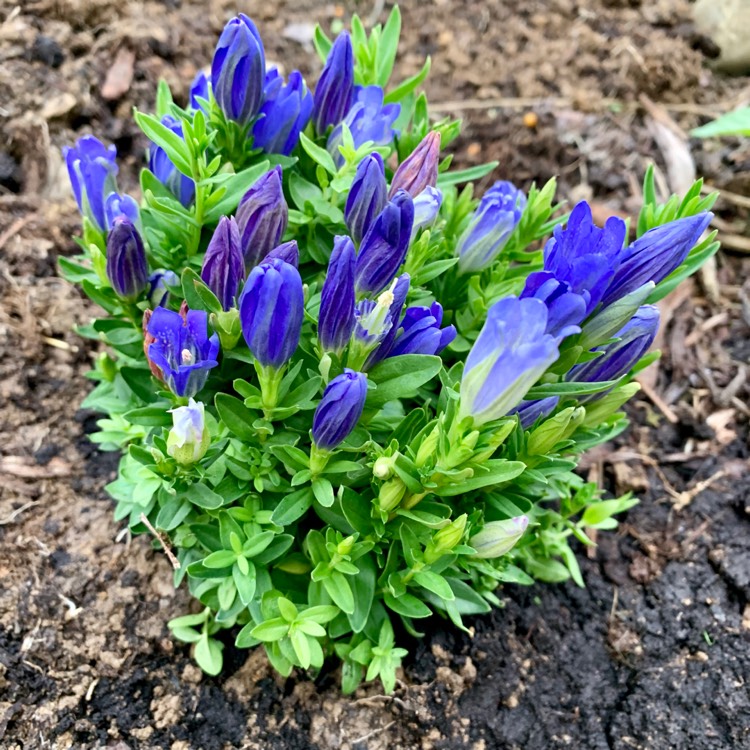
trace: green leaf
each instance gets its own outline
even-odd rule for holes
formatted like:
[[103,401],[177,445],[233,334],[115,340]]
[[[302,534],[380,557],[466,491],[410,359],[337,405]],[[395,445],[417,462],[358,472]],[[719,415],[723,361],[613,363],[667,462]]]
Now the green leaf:
[[238,594],[243,604],[247,606],[251,603],[255,594],[256,586],[256,570],[252,562],[246,561],[247,565],[247,573],[243,574],[238,565],[234,566],[232,572],[234,583]]
[[454,185],[467,182],[475,181],[485,176],[494,170],[500,164],[496,161],[457,171],[443,173],[439,175],[437,183],[438,187],[442,189]]
[[610,389],[618,384],[618,380],[587,383],[569,382],[548,383],[533,387],[526,395],[525,399],[531,400],[542,399],[551,396],[573,396],[591,394]]
[[270,642],[277,641],[286,636],[289,630],[289,623],[280,617],[278,617],[266,621],[255,626],[251,631],[251,636],[263,642]]
[[156,104],[155,108],[157,117],[161,119],[170,112],[171,107],[173,103],[173,98],[168,84],[166,80],[160,79],[157,87]]
[[266,160],[260,163],[247,168],[235,174],[220,174],[210,179],[214,189],[220,188],[225,191],[220,200],[211,206],[204,215],[204,224],[214,224],[223,216],[228,216],[234,213],[241,199],[250,187],[264,174],[270,170],[270,162]]
[[392,10],[384,27],[378,44],[375,62],[376,82],[382,87],[386,86],[390,78],[394,66],[401,29],[401,14],[397,4]]
[[237,556],[232,550],[219,550],[208,555],[202,562],[205,567],[211,569],[220,569],[228,567],[234,564]]
[[135,110],[134,115],[137,124],[149,139],[162,148],[175,166],[181,173],[189,177],[193,176],[190,151],[188,146],[182,138],[160,122],[159,118]]
[[196,309],[216,313],[220,313],[223,309],[221,304],[213,293],[194,270],[190,268],[184,268],[181,278],[181,283],[184,297],[187,302],[190,309]]
[[253,412],[246,407],[239,399],[224,393],[218,393],[215,398],[215,405],[221,419],[225,426],[235,435],[243,441],[254,442],[256,439],[256,432],[252,425],[256,418]]
[[324,477],[318,477],[312,481],[312,489],[316,499],[323,507],[330,508],[333,504],[335,499],[334,494],[333,487],[330,481]]
[[455,496],[486,487],[498,485],[510,481],[523,473],[527,465],[519,461],[509,461],[505,459],[492,459],[484,462],[480,465],[473,465],[474,476],[468,479],[461,480],[455,484],[439,487],[434,490],[435,494],[441,497],[450,497]]
[[414,574],[413,580],[422,587],[435,594],[445,601],[451,601],[456,598],[451,588],[446,579],[430,570],[422,570]]
[[300,142],[303,148],[311,158],[331,175],[335,175],[338,171],[331,155],[324,149],[317,145],[302,132],[300,135]]
[[301,612],[298,619],[303,620],[308,620],[320,624],[325,624],[329,622],[339,615],[340,611],[338,607],[331,605],[318,605],[309,607]]
[[273,523],[282,526],[287,526],[299,520],[312,505],[313,499],[313,492],[311,487],[306,487],[291,493],[287,494],[284,498],[274,510],[271,519]]
[[416,74],[405,80],[385,96],[384,101],[385,104],[400,102],[416,90],[427,77],[431,68],[431,59],[428,55],[421,70]]
[[370,555],[366,555],[357,561],[359,573],[351,578],[351,585],[353,590],[355,609],[353,613],[348,616],[352,629],[356,633],[362,632],[370,615],[373,602],[377,576],[376,566]]
[[338,607],[347,614],[353,614],[355,609],[353,592],[346,577],[341,572],[333,571],[330,576],[322,579],[322,583],[327,593]]
[[368,391],[366,406],[370,408],[380,407],[390,401],[400,398],[410,398],[416,396],[418,388],[431,380],[442,369],[442,361],[440,357],[429,355],[407,354],[386,359],[374,367],[369,374],[369,380],[378,387]]
[[151,427],[158,426],[171,426],[172,422],[172,416],[169,412],[167,406],[150,406],[129,410],[123,415],[126,420],[134,424]]
[[196,644],[194,656],[201,669],[208,674],[214,676],[219,674],[222,668],[223,662],[223,644],[209,637],[204,633],[200,640]]
[[200,483],[194,483],[188,489],[185,496],[195,505],[205,509],[216,509],[222,506],[224,502],[224,498],[220,495],[212,490],[207,485]]
[[317,24],[314,31],[313,41],[316,51],[323,62],[326,61],[332,47],[332,42],[322,29],[320,25]]
[[724,136],[750,136],[750,107],[741,107],[733,111],[725,114],[712,122],[694,129],[690,132],[691,137],[706,138]]
[[131,367],[122,367],[119,372],[126,384],[138,398],[147,403],[151,403],[157,400],[156,390],[150,370]]
[[393,611],[405,617],[417,619],[429,617],[432,613],[429,607],[423,602],[411,594],[406,593],[397,598],[393,596],[389,591],[384,594],[384,603]]
[[170,531],[178,527],[187,517],[192,509],[192,505],[182,497],[171,497],[165,505],[160,510],[156,519],[155,526],[166,531]]

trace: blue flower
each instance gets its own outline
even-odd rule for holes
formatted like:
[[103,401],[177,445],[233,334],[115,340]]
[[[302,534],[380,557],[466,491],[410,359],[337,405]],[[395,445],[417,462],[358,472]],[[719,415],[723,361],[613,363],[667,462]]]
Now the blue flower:
[[205,111],[199,99],[209,101],[210,93],[210,77],[204,71],[199,71],[196,75],[191,85],[189,92],[189,104],[192,109]]
[[345,161],[338,147],[343,143],[343,124],[349,128],[356,149],[370,141],[379,147],[391,144],[399,132],[392,127],[400,113],[400,104],[384,104],[384,92],[380,86],[355,87],[354,102],[344,118],[332,131],[327,142],[327,148],[337,166],[341,167]]
[[345,204],[345,222],[354,241],[359,244],[375,218],[383,209],[387,201],[387,186],[385,178],[385,170],[382,158],[378,153],[373,153],[363,159],[358,166]]
[[443,197],[442,191],[436,187],[428,186],[414,198],[414,209],[415,213],[412,231],[412,238],[414,238],[419,231],[432,225],[437,218],[442,203]]
[[246,15],[241,14],[227,23],[220,37],[213,57],[211,69],[211,83],[214,96],[219,107],[226,117],[242,126],[246,126],[258,113],[263,102],[265,74],[265,58],[263,44],[256,26]]
[[178,286],[181,281],[174,271],[161,269],[151,274],[148,279],[148,286],[147,297],[151,308],[166,306],[169,298],[169,286]]
[[389,285],[405,260],[409,246],[414,217],[414,206],[410,195],[404,191],[399,191],[374,220],[363,239],[357,258],[355,272],[355,285],[358,293],[377,294]]
[[247,272],[266,258],[272,249],[277,247],[285,231],[288,219],[288,207],[283,194],[282,185],[282,167],[277,166],[258,179],[242,198],[236,213],[236,217],[241,239],[241,247]]
[[456,338],[457,332],[453,325],[440,329],[443,313],[442,307],[438,302],[434,302],[430,307],[411,307],[407,309],[402,320],[399,333],[392,348],[389,353],[389,357],[405,354],[420,354],[437,355]]
[[120,194],[112,192],[107,197],[105,203],[106,229],[111,229],[114,223],[115,219],[124,217],[130,220],[134,225],[139,226],[140,222],[139,205],[132,196],[125,194]]
[[241,327],[246,342],[255,359],[264,367],[280,368],[290,360],[299,343],[304,310],[304,297],[302,283],[298,270],[291,265],[279,259],[273,259],[253,268],[249,275],[242,293],[239,306]]
[[408,274],[403,274],[391,283],[390,289],[379,295],[377,301],[366,299],[357,304],[355,311],[355,342],[369,351],[362,368],[366,372],[389,355],[397,335],[402,311],[410,286],[410,278]]
[[303,77],[297,70],[290,73],[288,85],[284,86],[282,77],[275,68],[266,73],[265,84],[265,99],[260,111],[260,117],[253,127],[254,146],[266,152],[287,155],[291,154],[298,143],[300,134],[310,120],[313,104],[312,95],[306,86]]
[[174,394],[181,397],[192,397],[205,386],[209,370],[218,365],[219,339],[215,332],[209,339],[206,311],[188,310],[184,318],[178,313],[159,306],[151,315],[147,325],[147,331],[154,339],[148,350],[148,357],[151,363],[159,369],[165,382]]
[[205,455],[210,443],[210,433],[205,423],[204,404],[191,398],[187,406],[181,406],[171,410],[173,425],[168,435],[167,442],[167,453],[180,464],[187,466],[197,462]]
[[[163,148],[154,144],[149,151],[149,169],[155,176],[174,196],[183,206],[188,207],[193,199],[195,191],[195,185],[193,180],[180,172],[169,158]],[[184,136],[181,122],[170,115],[165,115],[160,122],[181,138]]]
[[650,230],[625,249],[620,255],[618,265],[601,301],[605,307],[649,282],[659,283],[684,262],[692,248],[696,245],[712,219],[713,213],[703,212],[696,215],[675,220]]
[[240,236],[236,221],[232,218],[222,217],[210,241],[205,254],[201,274],[202,279],[217,298],[225,311],[233,307],[239,285],[244,276],[244,265],[240,245]]
[[265,259],[267,261],[276,258],[284,261],[297,268],[299,267],[299,250],[297,240],[291,240],[279,245],[269,252]]
[[113,228],[108,232],[106,251],[106,272],[112,288],[119,297],[130,302],[136,301],[148,284],[148,269],[146,255],[142,240],[133,223],[125,217],[120,217],[114,221]]
[[321,300],[318,324],[318,338],[323,351],[332,351],[340,354],[348,344],[355,327],[355,295],[354,284],[355,250],[351,239],[346,236],[336,236],[321,294]]
[[594,350],[602,353],[599,357],[575,366],[568,375],[566,380],[580,382],[602,382],[616,380],[629,372],[632,368],[646,353],[653,342],[658,330],[660,317],[658,308],[652,305],[645,305],[640,307],[631,320],[613,336],[616,340],[612,343]]
[[364,374],[347,368],[342,374],[334,378],[328,385],[314,413],[312,431],[313,440],[316,446],[323,450],[333,450],[354,430],[363,411],[367,393],[367,379]]
[[544,270],[568,286],[569,291],[581,295],[586,303],[586,315],[593,311],[602,299],[621,261],[626,231],[625,222],[616,217],[610,217],[603,228],[597,228],[593,222],[591,210],[586,202],[580,202],[574,208],[564,229],[558,225],[553,231],[553,236],[546,244],[544,252]]
[[497,181],[483,196],[468,226],[461,236],[457,245],[458,265],[461,273],[477,273],[488,267],[500,254],[520,220],[527,201],[525,194],[508,181]]
[[477,425],[501,418],[518,405],[530,388],[558,357],[557,339],[545,332],[547,325],[547,309],[543,302],[536,299],[508,297],[498,301],[489,310],[486,322],[467,358],[461,384],[459,414],[461,418],[471,416]]
[[552,274],[543,271],[530,274],[520,298],[537,298],[546,304],[548,312],[548,317],[546,333],[550,334],[559,339],[581,332],[580,324],[586,316],[586,300],[582,295],[571,292],[569,287],[566,283],[558,281]]
[[435,187],[437,182],[441,139],[441,134],[437,131],[430,131],[423,139],[416,148],[398,167],[392,179],[389,196],[393,197],[399,190],[404,190],[414,198],[424,191],[428,187]]
[[324,135],[329,126],[334,126],[341,122],[351,107],[354,94],[354,56],[350,37],[347,32],[341,32],[333,44],[315,90],[312,118],[315,130],[320,135]]
[[106,197],[111,193],[116,191],[115,177],[118,170],[116,162],[116,149],[113,145],[106,147],[94,136],[84,136],[78,140],[74,147],[64,147],[63,152],[73,192],[80,211],[98,230],[103,231],[108,227],[105,206]]
[[520,419],[521,425],[524,430],[528,429],[540,418],[548,416],[556,407],[559,402],[559,396],[554,396],[536,400],[523,401],[516,407],[510,410],[509,414],[517,414]]

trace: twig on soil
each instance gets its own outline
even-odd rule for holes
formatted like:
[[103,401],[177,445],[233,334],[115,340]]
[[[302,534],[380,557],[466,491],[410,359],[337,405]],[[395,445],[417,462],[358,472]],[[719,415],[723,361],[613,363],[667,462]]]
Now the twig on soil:
[[0,519],[0,526],[8,525],[14,522],[17,517],[26,510],[38,504],[38,501],[30,501],[13,511],[10,515],[3,519]]
[[723,468],[707,479],[700,482],[692,489],[680,492],[673,507],[676,511],[680,511],[687,507],[695,498],[699,494],[709,487],[717,480],[725,476]]
[[384,726],[376,729],[358,738],[351,741],[353,746],[358,743],[363,742],[387,730],[397,722],[394,720]]
[[22,217],[21,217],[11,224],[0,236],[0,250],[2,250],[7,241],[20,231],[25,226],[36,218],[36,213],[31,213]]
[[651,385],[644,379],[637,379],[644,393],[662,413],[670,423],[675,424],[679,423],[679,418],[671,408],[661,397]]
[[745,253],[750,253],[750,238],[737,234],[731,234],[719,233],[717,238],[721,243],[722,247],[728,248]]
[[172,551],[168,543],[160,532],[158,532],[143,512],[140,517],[141,521],[149,530],[160,543],[173,568],[178,571],[181,567],[181,564]]
[[[720,198],[736,204],[741,207],[750,208],[750,197],[725,190],[723,187],[720,192]],[[701,193],[705,195],[714,193],[718,189],[710,185],[704,183],[701,188]]]

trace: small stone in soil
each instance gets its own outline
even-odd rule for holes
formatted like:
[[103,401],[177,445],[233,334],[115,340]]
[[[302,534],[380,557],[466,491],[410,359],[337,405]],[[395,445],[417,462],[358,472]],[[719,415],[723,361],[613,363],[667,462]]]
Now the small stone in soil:
[[40,34],[36,38],[31,49],[31,59],[37,61],[41,62],[53,68],[58,68],[64,60],[64,53],[58,42],[54,39],[48,36]]

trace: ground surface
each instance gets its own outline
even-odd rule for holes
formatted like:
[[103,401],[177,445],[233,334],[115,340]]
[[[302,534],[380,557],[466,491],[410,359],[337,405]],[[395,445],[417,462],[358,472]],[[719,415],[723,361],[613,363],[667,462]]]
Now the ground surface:
[[[130,541],[119,536],[103,486],[112,477],[117,457],[97,452],[86,439],[96,417],[79,410],[92,351],[70,331],[91,313],[76,291],[55,277],[56,257],[73,253],[78,218],[60,167],[59,147],[88,131],[115,142],[123,158],[121,185],[133,188],[146,145],[127,116],[133,104],[148,109],[161,76],[182,96],[197,67],[207,62],[219,29],[235,8],[229,1],[24,0],[20,6],[0,0],[0,660],[0,746],[7,748],[168,748],[172,750],[236,748],[547,749],[556,748],[740,750],[750,747],[750,485],[747,438],[750,288],[741,289],[750,265],[739,249],[747,243],[750,145],[734,140],[684,146],[683,130],[750,98],[749,79],[722,79],[708,68],[713,44],[694,33],[686,1],[572,0],[406,2],[399,73],[412,73],[429,53],[435,64],[426,90],[440,111],[465,115],[466,134],[454,149],[462,165],[498,158],[497,176],[523,184],[559,175],[562,198],[592,198],[600,215],[638,211],[638,184],[646,164],[655,159],[663,182],[679,187],[693,160],[710,183],[738,195],[719,202],[720,226],[730,249],[718,257],[717,270],[666,303],[663,364],[647,376],[648,392],[631,407],[635,426],[624,438],[591,456],[584,470],[614,491],[635,490],[643,499],[616,534],[600,534],[598,549],[583,561],[584,591],[570,585],[506,590],[506,608],[473,621],[473,638],[440,624],[412,650],[394,697],[385,698],[370,686],[348,700],[338,695],[335,676],[274,678],[263,656],[227,649],[227,672],[218,679],[203,678],[184,647],[173,643],[163,623],[190,607],[186,592],[172,592],[168,563],[142,538]],[[374,11],[370,2],[345,7],[309,2],[241,3],[260,24],[270,59],[314,77],[320,67],[309,46],[310,23]]]

